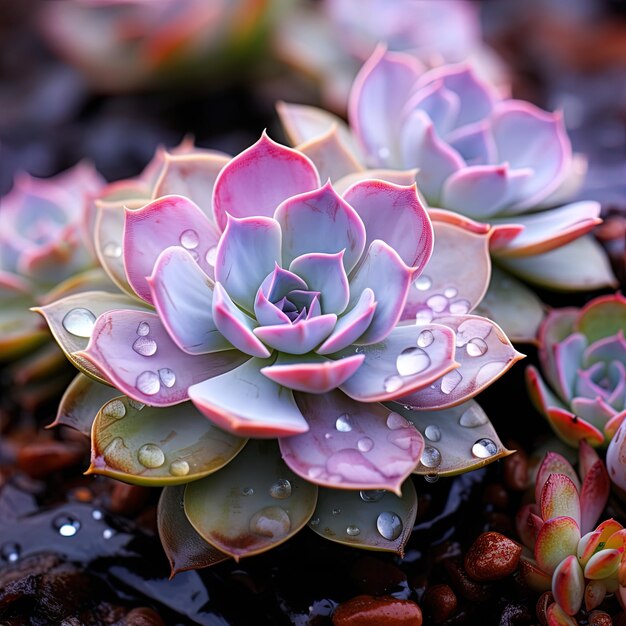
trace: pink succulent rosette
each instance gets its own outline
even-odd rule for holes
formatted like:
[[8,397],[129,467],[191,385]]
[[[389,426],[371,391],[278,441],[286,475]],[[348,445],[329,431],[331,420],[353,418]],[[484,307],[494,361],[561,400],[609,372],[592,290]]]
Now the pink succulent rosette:
[[518,533],[527,547],[522,555],[521,568],[522,575],[527,584],[537,591],[552,591],[555,603],[548,607],[547,615],[550,625],[577,626],[576,616],[583,605],[587,612],[599,606],[608,594],[615,594],[623,607],[626,597],[624,553],[626,545],[626,530],[615,519],[609,519],[595,526],[608,500],[610,483],[606,469],[597,454],[586,442],[581,441],[579,460],[579,477],[566,459],[555,452],[547,453],[537,473],[535,487],[535,504],[523,505],[517,516]]
[[214,76],[230,64],[221,62],[220,57],[242,58],[258,40],[266,24],[269,2],[264,0],[54,0],[42,4],[39,20],[43,34],[58,53],[84,72],[87,79],[101,88],[113,91],[124,91],[169,78],[180,79],[186,72],[193,76],[211,69]]
[[29,308],[40,301],[45,293],[63,281],[94,266],[94,259],[87,248],[90,235],[87,230],[88,214],[88,198],[99,191],[104,182],[91,166],[81,163],[70,170],[49,179],[34,178],[25,173],[18,175],[11,191],[0,200],[0,302],[3,310],[0,319],[0,358],[5,358],[24,351],[45,337],[47,333],[40,327],[39,318],[29,312]]
[[625,393],[626,344],[623,339],[626,328],[626,300],[619,294],[594,299],[581,309],[571,308],[555,309],[550,312],[541,327],[539,335],[539,357],[544,378],[536,368],[528,366],[526,376],[530,395],[537,409],[546,417],[556,434],[568,444],[575,446],[583,439],[595,446],[606,446],[612,440],[626,416]]
[[[227,554],[236,558],[264,551],[285,540],[306,524],[327,538],[359,546],[401,552],[411,529],[417,502],[409,474],[452,474],[478,467],[507,454],[482,409],[471,398],[505,372],[520,357],[496,323],[470,313],[485,293],[490,273],[489,234],[429,218],[414,188],[378,180],[361,180],[339,194],[329,182],[323,185],[311,159],[264,136],[214,174],[222,157],[214,154],[170,156],[155,188],[185,190],[203,206],[182,195],[163,195],[145,205],[125,209],[123,229],[104,228],[106,204],[101,204],[98,225],[100,258],[127,295],[93,293],[73,295],[41,308],[55,336],[72,361],[96,382],[82,375],[67,392],[56,421],[92,431],[92,471],[140,484],[168,486],[162,498],[161,520],[173,518],[178,532],[198,537],[202,563]],[[161,538],[176,570],[190,559],[164,520]]]
[[466,64],[449,65],[425,72],[411,56],[378,48],[364,65],[352,86],[349,109],[350,129],[336,116],[311,107],[281,104],[278,112],[293,144],[310,156],[339,189],[362,177],[377,176],[396,182],[414,177],[429,206],[454,212],[446,217],[459,223],[465,219],[494,227],[490,250],[499,267],[484,305],[514,339],[534,340],[543,312],[537,297],[510,274],[538,285],[564,290],[594,289],[613,284],[614,279],[602,249],[588,233],[599,221],[600,205],[596,202],[578,202],[559,206],[579,188],[585,169],[584,160],[573,154],[560,113],[548,113],[524,101],[504,99]]

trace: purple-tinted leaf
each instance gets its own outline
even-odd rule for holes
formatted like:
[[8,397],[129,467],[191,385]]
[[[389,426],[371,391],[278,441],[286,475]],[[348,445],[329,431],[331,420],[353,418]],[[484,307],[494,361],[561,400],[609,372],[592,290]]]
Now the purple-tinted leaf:
[[380,404],[355,402],[337,390],[322,395],[296,394],[297,402],[310,427],[308,433],[280,439],[281,452],[286,463],[295,472],[304,478],[322,486],[346,489],[386,489],[400,495],[400,487],[418,462],[424,443],[421,434],[401,416]]
[[265,344],[282,352],[293,354],[305,354],[313,350],[329,336],[336,324],[337,316],[333,314],[325,314],[299,320],[293,323],[270,326],[261,326],[254,329],[254,334]]

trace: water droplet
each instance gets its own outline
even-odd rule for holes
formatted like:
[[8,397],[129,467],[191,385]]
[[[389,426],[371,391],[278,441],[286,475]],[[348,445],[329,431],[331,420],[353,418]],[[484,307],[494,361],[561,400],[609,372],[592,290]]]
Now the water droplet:
[[195,249],[199,244],[199,237],[196,231],[192,229],[187,229],[181,233],[180,238],[180,242],[182,246],[188,250]]
[[422,308],[416,312],[415,320],[415,324],[418,326],[429,324],[433,319],[433,312],[428,308]]
[[158,370],[158,374],[161,382],[165,387],[169,388],[173,387],[176,381],[176,377],[174,371],[168,368],[163,368]]
[[254,489],[251,487],[243,487],[241,491],[242,495],[246,496],[250,496],[254,494]]
[[410,347],[403,350],[398,356],[396,360],[396,367],[400,375],[405,376],[411,376],[420,373],[429,367],[431,361],[427,353],[419,347]]
[[462,315],[468,313],[471,305],[469,301],[461,299],[463,300],[458,300],[450,304],[449,311],[453,314],[458,315]]
[[103,515],[102,511],[98,509],[94,509],[91,513],[93,519],[97,521],[101,520],[103,519]]
[[286,499],[290,497],[292,493],[292,486],[289,480],[285,479],[278,479],[269,489],[270,496],[276,499]]
[[452,287],[449,287],[444,290],[444,296],[449,299],[454,297],[456,296],[458,292],[456,288]]
[[150,330],[150,326],[148,322],[143,321],[139,323],[139,324],[136,331],[136,334],[140,336],[145,336],[149,334]]
[[377,529],[381,536],[390,541],[397,539],[401,535],[403,527],[402,522],[399,516],[392,512],[387,511],[380,513],[376,521]]
[[66,331],[78,337],[85,338],[90,338],[96,321],[96,316],[89,310],[85,308],[74,308],[67,313],[62,320],[62,324]]
[[127,401],[130,406],[135,409],[135,410],[140,411],[145,407],[145,404],[132,399],[128,399]]
[[103,246],[102,251],[105,257],[116,259],[122,257],[122,247],[117,242],[109,241]]
[[113,400],[103,407],[103,413],[105,416],[112,417],[118,419],[123,418],[126,414],[126,408],[123,402],[119,400]]
[[445,374],[441,379],[441,392],[447,395],[451,393],[458,385],[462,380],[462,376],[458,370],[453,370]]
[[367,437],[362,437],[364,438],[359,439],[357,443],[357,447],[360,452],[369,452],[374,446],[374,442],[371,438]]
[[53,525],[60,535],[64,537],[72,537],[79,531],[81,524],[79,520],[68,515],[59,515],[53,521]]
[[464,427],[471,428],[480,426],[485,424],[489,421],[486,415],[478,405],[472,404],[462,414],[459,419],[459,424]]
[[475,386],[480,387],[489,383],[503,371],[506,367],[508,363],[501,361],[494,361],[487,363],[481,367],[475,376]]
[[426,348],[432,344],[434,340],[434,334],[429,330],[423,330],[420,334],[417,339],[417,345],[422,348]]
[[249,527],[251,531],[259,535],[273,539],[277,539],[287,535],[291,527],[291,521],[287,512],[282,507],[274,506],[266,507],[257,512],[251,519]]
[[488,347],[486,343],[483,339],[477,337],[471,339],[466,345],[466,350],[467,354],[471,357],[476,357],[484,355],[487,351]]
[[217,252],[217,248],[218,247],[214,246],[207,251],[205,258],[207,263],[212,267],[214,267],[216,262]]
[[486,321],[478,319],[469,319],[461,323],[457,329],[456,338],[456,347],[463,347],[470,340],[477,337],[485,340],[492,330],[492,326]]
[[21,553],[21,546],[14,542],[4,542],[0,547],[0,556],[3,560],[7,562],[12,563],[16,562],[19,558]]
[[161,467],[165,461],[165,455],[162,449],[157,444],[149,443],[140,447],[137,453],[137,457],[140,463],[146,467],[146,468],[153,469]]
[[104,529],[102,535],[105,540],[111,539],[115,534],[115,531],[109,528],[105,528],[107,529]]
[[336,430],[343,432],[351,432],[352,428],[350,416],[346,412],[337,418],[335,425]]
[[346,527],[346,533],[350,536],[356,536],[360,534],[360,530],[357,526],[353,525],[350,525]]
[[341,509],[337,507],[335,508],[333,508],[331,512],[333,516],[337,516],[341,514]]
[[307,475],[312,479],[316,479],[320,477],[324,472],[325,471],[323,467],[319,466],[314,466],[309,468]]
[[121,437],[114,437],[106,447],[102,454],[104,460],[110,465],[114,466],[120,456],[125,454],[126,447]]
[[486,438],[482,438],[475,443],[472,447],[472,454],[478,458],[487,458],[492,456],[497,453],[497,447],[495,443],[490,439]]
[[154,371],[144,371],[137,377],[136,386],[138,390],[147,395],[154,395],[158,393],[160,389],[160,382],[159,377]]
[[357,354],[361,354],[365,352],[365,350],[363,346],[357,346],[355,349],[355,353]]
[[387,427],[391,430],[396,430],[408,427],[409,423],[404,417],[399,414],[395,412],[391,412],[388,416],[386,422]]
[[137,353],[143,356],[151,356],[155,354],[157,350],[157,346],[156,342],[152,339],[147,337],[139,336],[135,341],[132,346],[133,350]]
[[401,376],[395,375],[391,375],[385,379],[383,384],[385,392],[389,393],[393,393],[399,390],[403,385],[403,381]]
[[429,277],[425,275],[421,275],[414,281],[414,285],[417,289],[421,291],[425,291],[431,288],[432,282]]
[[187,461],[181,460],[176,460],[171,463],[169,469],[170,474],[174,476],[180,477],[188,475],[190,471],[190,467]]
[[426,427],[424,434],[429,440],[436,442],[441,439],[441,430],[437,425],[431,424]]
[[430,473],[425,475],[424,476],[424,480],[429,483],[434,483],[438,481],[439,479],[439,474],[435,473]]
[[320,522],[320,521],[319,517],[314,517],[309,521],[309,525],[313,527],[318,526]]
[[447,300],[444,296],[440,295],[434,295],[429,298],[426,303],[431,309],[433,311],[437,313],[443,312],[447,308],[448,304]]
[[420,460],[423,465],[428,468],[434,468],[438,467],[441,463],[442,459],[440,451],[436,448],[432,446],[426,446],[423,451]]
[[387,491],[380,489],[382,490],[361,490],[359,493],[361,500],[368,503],[379,502],[384,496]]

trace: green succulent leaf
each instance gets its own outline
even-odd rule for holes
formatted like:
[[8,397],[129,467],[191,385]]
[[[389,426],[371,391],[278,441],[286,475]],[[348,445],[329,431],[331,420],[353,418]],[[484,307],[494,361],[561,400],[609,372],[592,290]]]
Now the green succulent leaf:
[[3,300],[0,310],[0,361],[7,360],[25,352],[42,343],[49,335],[39,318],[29,310],[34,302],[27,296]]
[[104,404],[119,395],[119,391],[111,386],[100,383],[80,373],[73,380],[66,390],[61,400],[56,417],[49,427],[63,425],[74,429],[89,437],[91,432],[92,425],[99,411]]
[[264,552],[284,542],[298,532],[309,520],[315,508],[318,490],[317,486],[299,477],[288,468],[282,460],[276,442],[251,439],[240,454],[227,466],[219,472],[200,481],[188,485],[185,491],[185,513],[196,531],[207,541],[223,552],[232,556],[236,559]]
[[157,524],[160,540],[170,563],[172,577],[180,572],[192,569],[197,569],[213,565],[228,559],[229,556],[221,552],[201,538],[187,519],[184,510],[184,497],[185,485],[164,488],[160,497],[157,510]]
[[522,283],[510,274],[504,272],[494,265],[488,290],[484,298],[477,308],[475,313],[494,320],[498,323],[513,342],[536,343],[538,330],[545,315],[545,307],[536,295]]
[[513,453],[504,447],[488,417],[476,401],[470,400],[452,408],[435,411],[418,411],[407,409],[396,403],[388,403],[392,408],[414,424],[423,435],[426,444],[421,459],[413,473],[423,475],[453,476],[482,467],[508,455]]
[[600,244],[590,235],[585,235],[564,246],[542,254],[527,257],[513,258],[500,257],[497,262],[507,270],[527,281],[542,287],[564,291],[582,291],[616,286],[616,281],[605,253]]
[[354,491],[320,488],[317,506],[308,526],[322,537],[343,544],[366,549],[395,552],[401,555],[412,530],[416,515],[418,503],[414,486],[410,478],[402,484],[402,498],[383,490]]
[[584,334],[590,344],[600,339],[626,332],[626,298],[620,294],[616,294],[598,298],[593,301],[583,308],[578,317],[575,323],[576,330]]
[[162,486],[182,484],[202,478],[226,465],[239,453],[246,441],[219,429],[208,420],[190,402],[164,408],[149,407],[121,395],[106,403],[97,414],[92,429],[92,460],[88,472],[106,475],[129,483],[147,486]]
[[75,353],[86,349],[96,319],[100,314],[115,309],[147,310],[147,305],[122,294],[114,294],[101,291],[90,291],[71,295],[41,307],[36,307],[32,309],[42,314],[48,324],[53,336],[72,364],[85,374],[102,383],[107,383],[102,374],[90,363]]
[[119,291],[116,286],[102,269],[98,268],[94,268],[72,276],[58,285],[52,290],[46,293],[42,300],[43,304],[47,304],[68,296],[88,291],[102,291],[112,293],[118,293]]

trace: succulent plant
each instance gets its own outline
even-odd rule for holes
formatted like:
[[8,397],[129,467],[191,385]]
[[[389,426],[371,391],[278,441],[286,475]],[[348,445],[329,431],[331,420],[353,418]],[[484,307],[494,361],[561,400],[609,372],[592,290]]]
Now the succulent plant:
[[2,311],[0,315],[0,359],[14,356],[41,342],[49,334],[41,326],[39,317],[30,313],[29,307],[41,302],[45,294],[59,283],[93,266],[95,262],[88,246],[90,235],[87,228],[88,216],[88,198],[99,191],[104,182],[90,165],[82,162],[70,170],[49,179],[37,179],[25,173],[18,175],[10,192],[1,199],[0,210],[0,303]]
[[376,180],[361,180],[339,195],[330,183],[321,186],[316,166],[304,155],[263,137],[224,165],[217,176],[206,175],[220,163],[217,155],[182,155],[183,169],[167,165],[160,179],[201,194],[203,208],[181,194],[160,196],[144,206],[125,209],[123,231],[112,229],[99,237],[122,255],[123,264],[107,267],[127,294],[93,292],[68,296],[39,309],[71,361],[85,373],[75,380],[61,404],[57,421],[92,434],[92,471],[133,483],[165,486],[160,507],[160,536],[176,570],[258,553],[286,540],[306,524],[324,537],[358,546],[401,552],[412,525],[417,505],[409,474],[448,475],[478,467],[507,454],[483,410],[471,398],[506,371],[520,357],[496,323],[470,313],[485,292],[490,273],[489,234],[428,217],[414,188]]
[[555,452],[548,452],[538,470],[535,485],[535,503],[523,506],[517,517],[518,533],[527,547],[522,556],[522,574],[527,583],[537,591],[552,590],[555,602],[548,609],[549,624],[577,626],[574,617],[584,603],[586,611],[590,611],[599,606],[607,594],[615,593],[622,604],[626,598],[623,556],[626,545],[626,530],[612,518],[595,525],[606,505],[611,485],[605,466],[591,446],[583,440],[579,450],[579,477],[566,459]]
[[501,98],[495,89],[479,79],[467,64],[444,66],[425,73],[411,56],[378,48],[362,68],[352,87],[349,111],[351,129],[335,116],[316,108],[284,104],[279,105],[279,113],[292,143],[309,155],[340,189],[363,177],[377,176],[394,181],[415,179],[429,206],[456,212],[458,222],[468,218],[494,227],[490,250],[501,271],[496,272],[484,306],[513,339],[533,340],[544,313],[537,297],[509,274],[513,274],[538,285],[565,290],[591,289],[613,284],[614,279],[602,249],[588,233],[599,221],[599,203],[587,201],[558,206],[578,190],[585,170],[584,160],[573,154],[560,114],[547,113],[526,102]]
[[266,26],[270,4],[269,0],[241,0],[209,2],[204,0],[83,0],[57,0],[42,5],[39,20],[42,32],[57,52],[84,72],[87,79],[101,88],[113,91],[123,91],[174,78],[179,82],[188,73],[195,74],[209,70],[215,75],[249,53],[258,42]]
[[553,309],[542,324],[538,337],[540,346],[539,359],[547,384],[535,367],[529,366],[526,371],[527,384],[534,404],[547,419],[556,434],[568,444],[574,446],[583,439],[595,446],[608,446],[626,415],[625,390],[626,345],[623,338],[626,327],[626,299],[619,294],[595,298],[581,309],[571,308]]

